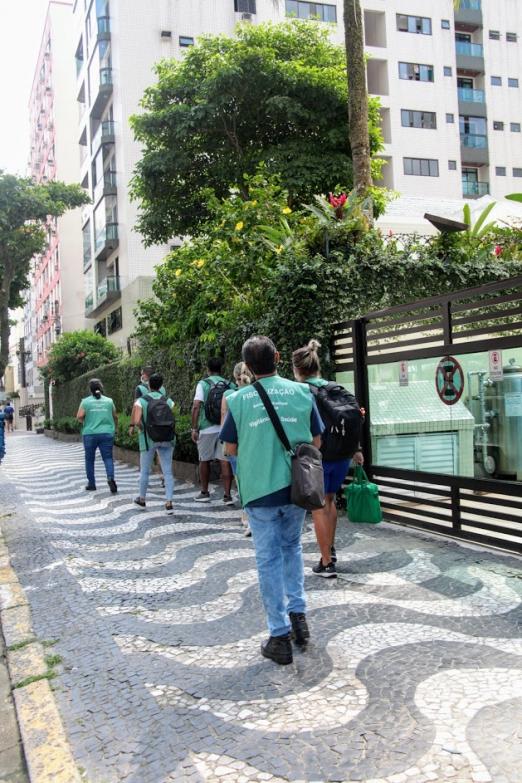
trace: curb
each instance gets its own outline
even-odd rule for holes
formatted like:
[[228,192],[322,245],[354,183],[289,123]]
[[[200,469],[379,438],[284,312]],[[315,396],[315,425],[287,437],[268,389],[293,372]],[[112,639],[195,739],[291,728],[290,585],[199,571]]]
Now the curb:
[[52,668],[52,659],[46,659],[43,645],[36,639],[32,626],[29,602],[14,570],[10,565],[8,550],[0,531],[0,628],[4,636],[7,653],[7,662],[22,744],[31,783],[81,783],[81,778],[73,757],[49,681],[55,674]]

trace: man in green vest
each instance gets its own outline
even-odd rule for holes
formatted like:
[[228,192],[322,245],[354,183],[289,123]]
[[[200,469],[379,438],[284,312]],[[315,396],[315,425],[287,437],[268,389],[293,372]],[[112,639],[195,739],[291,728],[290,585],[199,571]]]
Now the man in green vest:
[[[200,482],[201,490],[195,501],[201,503],[210,502],[209,484],[210,476],[210,467],[212,460],[219,460],[224,487],[223,501],[226,506],[234,503],[231,495],[232,475],[230,464],[224,457],[222,444],[219,436],[221,425],[221,402],[225,390],[237,388],[234,384],[228,381],[221,375],[223,362],[219,357],[209,358],[207,365],[208,375],[197,384],[192,409],[192,439],[198,448]],[[214,404],[210,406],[207,403],[210,396]]]
[[[306,602],[304,590],[304,571],[301,540],[305,511],[291,503],[291,457],[282,446],[257,390],[252,386],[247,386],[227,397],[228,413],[221,430],[226,454],[237,455],[237,478],[242,503],[247,512],[254,542],[260,590],[266,614],[270,638],[261,647],[262,655],[282,665],[292,663],[292,635],[298,645],[305,646],[310,635],[306,620]],[[324,427],[308,386],[281,378],[276,371],[280,356],[269,337],[255,336],[245,342],[242,352],[244,362],[266,391],[281,421],[292,448],[301,443],[312,443],[319,448]]]
[[[134,398],[136,400],[144,396],[150,392],[150,378],[155,372],[151,366],[146,366],[141,369],[140,379],[140,383],[135,387]],[[167,394],[163,384],[160,391],[166,398]]]

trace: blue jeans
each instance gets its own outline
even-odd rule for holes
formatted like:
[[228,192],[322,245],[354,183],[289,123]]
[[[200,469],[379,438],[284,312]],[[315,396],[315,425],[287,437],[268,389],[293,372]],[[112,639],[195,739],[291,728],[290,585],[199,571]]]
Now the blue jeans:
[[85,456],[85,465],[88,484],[95,487],[95,472],[94,470],[96,451],[99,448],[101,456],[103,460],[108,480],[114,479],[113,447],[114,437],[112,434],[105,433],[101,434],[84,435],[83,440]]
[[275,507],[246,507],[254,544],[261,596],[267,617],[268,628],[271,636],[281,636],[290,632],[291,626],[288,615],[289,612],[303,613],[307,610],[304,589],[304,569],[301,538],[305,515],[304,510],[292,504]]
[[172,469],[173,445],[164,443],[155,443],[147,450],[140,452],[140,477],[139,496],[145,500],[148,486],[150,473],[153,463],[155,454],[157,451],[165,483],[165,497],[166,501],[172,501],[174,489],[174,481]]

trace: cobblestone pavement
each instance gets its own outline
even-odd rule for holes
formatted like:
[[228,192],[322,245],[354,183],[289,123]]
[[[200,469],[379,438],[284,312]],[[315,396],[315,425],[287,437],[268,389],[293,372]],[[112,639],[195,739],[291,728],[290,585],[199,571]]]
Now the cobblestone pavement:
[[522,782],[522,572],[519,559],[384,525],[363,528],[341,523],[338,545],[341,579],[324,581],[310,574],[318,554],[309,522],[304,539],[312,643],[305,653],[296,652],[294,665],[282,668],[259,656],[259,643],[265,634],[251,541],[242,536],[238,510],[223,507],[218,493],[207,507],[194,504],[195,487],[177,483],[174,516],[166,517],[157,478],[146,511],[131,504],[137,488],[137,470],[120,465],[117,472],[120,494],[111,497],[100,472],[97,493],[85,493],[81,447],[27,434],[8,439],[9,455],[0,473],[4,505],[17,506],[18,514],[1,521],[14,566],[31,602],[36,633],[43,639],[55,638],[63,663],[57,683],[57,698],[77,761],[89,783],[172,783],[176,781],[365,781],[369,783],[486,783]]

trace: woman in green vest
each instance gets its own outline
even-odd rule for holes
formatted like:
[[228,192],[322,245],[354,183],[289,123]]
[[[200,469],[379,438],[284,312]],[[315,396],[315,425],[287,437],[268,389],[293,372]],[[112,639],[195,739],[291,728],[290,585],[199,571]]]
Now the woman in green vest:
[[99,449],[104,463],[110,490],[112,494],[117,494],[117,487],[114,477],[113,449],[115,429],[117,425],[117,415],[113,400],[103,395],[103,386],[100,380],[92,379],[89,383],[90,395],[82,400],[76,418],[83,424],[82,433],[85,456],[85,463],[87,478],[86,491],[96,491],[95,472],[94,468],[95,462],[96,450]]
[[[352,460],[357,464],[363,464],[364,460],[362,452],[358,449],[351,457],[332,460],[323,460],[323,466],[325,485],[325,495],[326,503],[324,508],[312,512],[317,541],[321,552],[321,557],[318,564],[312,568],[314,575],[334,579],[337,575],[336,565],[337,557],[335,546],[335,537],[337,522],[336,494],[341,487],[350,467]],[[296,380],[318,388],[325,386],[329,383],[321,377],[321,370],[318,350],[321,346],[317,340],[310,340],[307,345],[295,351],[292,356],[293,369]],[[322,445],[324,449],[328,434],[325,430],[322,437]],[[321,406],[318,402],[319,413],[321,414]]]

